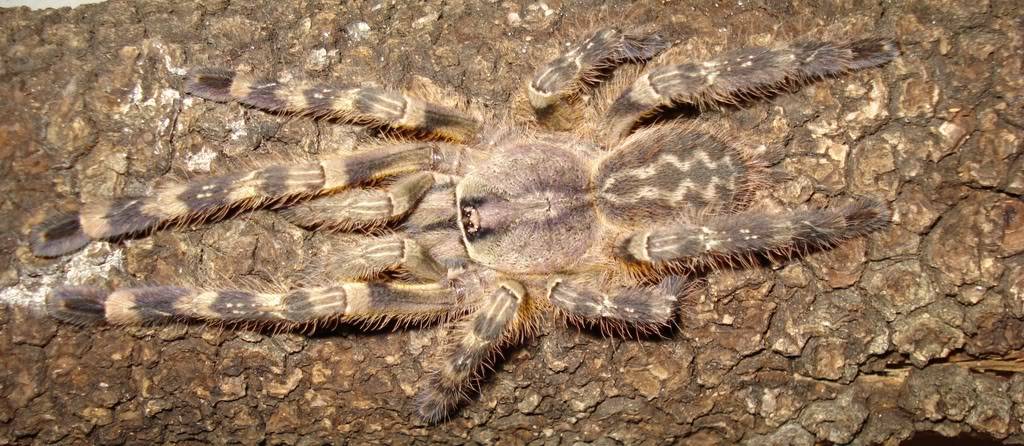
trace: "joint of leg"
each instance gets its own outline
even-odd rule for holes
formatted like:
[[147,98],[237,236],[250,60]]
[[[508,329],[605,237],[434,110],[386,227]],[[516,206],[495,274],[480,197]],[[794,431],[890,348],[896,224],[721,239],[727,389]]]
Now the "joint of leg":
[[430,170],[448,174],[458,174],[463,162],[463,150],[457,146],[452,144],[439,143],[430,145]]
[[443,280],[447,277],[448,271],[441,265],[433,259],[425,249],[412,239],[407,239],[403,241],[402,250],[401,263],[408,272],[419,278],[434,281],[439,281]]
[[651,262],[652,260],[649,253],[649,244],[648,244],[651,233],[649,232],[641,232],[643,233],[634,234],[626,240],[624,245],[625,253],[630,259],[645,262]]
[[498,286],[502,289],[514,296],[517,300],[521,301],[525,297],[526,293],[525,287],[517,281],[511,280],[506,279],[499,282]]
[[434,182],[433,175],[427,172],[412,175],[397,182],[389,192],[388,196],[391,207],[390,216],[395,217],[402,216],[409,212],[424,194],[433,186]]

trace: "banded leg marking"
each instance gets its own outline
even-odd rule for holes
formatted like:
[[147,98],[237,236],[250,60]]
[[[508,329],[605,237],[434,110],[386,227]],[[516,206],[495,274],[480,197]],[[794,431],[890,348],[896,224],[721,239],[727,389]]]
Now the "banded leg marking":
[[620,138],[629,133],[636,121],[665,107],[681,103],[693,104],[699,107],[714,106],[721,103],[734,104],[757,98],[761,98],[798,85],[856,70],[878,66],[887,63],[900,54],[895,43],[888,39],[873,38],[847,42],[801,42],[774,48],[748,48],[728,53],[707,61],[660,67],[642,76],[613,103],[606,118],[611,122],[611,137]]
[[394,319],[403,322],[428,322],[447,316],[457,310],[454,292],[440,284],[413,285],[348,282],[332,286],[297,289],[282,293],[270,293],[234,290],[222,290],[214,291],[168,286],[119,289],[111,293],[93,288],[61,288],[48,297],[47,306],[53,315],[64,320],[79,321],[106,321],[115,324],[135,324],[179,318],[212,321],[301,324],[331,320],[336,321],[374,323]]
[[351,246],[339,250],[327,263],[330,270],[329,277],[352,279],[368,279],[376,277],[386,271],[402,271],[427,282],[437,282],[447,278],[447,269],[439,263],[418,243],[413,239],[396,236],[386,236],[361,239]]
[[428,385],[419,396],[419,413],[427,421],[433,423],[444,420],[469,399],[470,391],[485,367],[501,349],[515,340],[518,332],[517,315],[525,297],[525,288],[515,281],[502,281],[489,298],[456,329],[450,342],[445,348],[440,366],[432,373]]
[[[153,229],[167,223],[220,217],[230,209],[252,209],[275,203],[285,203],[295,198],[312,196],[369,182],[400,174],[421,171],[453,171],[459,168],[463,150],[458,146],[440,143],[411,143],[328,158],[320,162],[289,165],[274,165],[247,172],[200,178],[187,182],[168,185],[157,189],[149,196],[117,199],[113,201],[86,204],[78,215],[61,216],[41,225],[33,231],[30,240],[33,252],[44,257],[59,256],[81,248],[94,239],[107,239]],[[426,184],[424,178],[414,178],[394,186],[393,212],[401,212],[404,207],[412,206],[417,189]]]
[[882,204],[870,201],[861,201],[841,208],[813,209],[777,214],[765,214],[753,212],[715,217],[701,224],[685,223],[670,227],[638,232],[626,238],[620,245],[620,253],[627,261],[659,264],[678,260],[697,259],[705,256],[722,257],[739,256],[753,254],[779,254],[788,255],[795,251],[831,247],[842,241],[866,235],[884,227],[889,223],[890,213]]
[[557,277],[550,281],[547,288],[548,300],[567,321],[575,325],[598,326],[602,331],[623,334],[633,331],[644,333],[652,333],[672,323],[676,303],[683,286],[682,278],[671,276],[660,282],[657,286],[641,287],[623,287],[613,291],[603,290],[595,284],[569,278]]
[[30,234],[29,243],[34,255],[41,257],[56,257],[83,249],[92,239],[82,231],[80,219],[76,213],[68,215],[61,215],[46,221],[33,229]]
[[248,172],[201,178],[189,182],[173,184],[156,189],[153,194],[145,197],[120,199],[107,203],[94,203],[83,206],[80,216],[80,223],[84,234],[93,239],[104,239],[151,229],[163,223],[188,218],[207,218],[226,211],[233,206],[248,208],[260,207],[269,202],[318,193],[323,189],[325,180],[324,169],[318,162],[285,166],[270,166]]
[[529,101],[538,117],[543,120],[554,114],[559,105],[577,94],[589,84],[594,83],[601,70],[630,62],[640,62],[650,59],[669,46],[659,35],[632,35],[611,28],[598,31],[585,40],[539,68],[528,86]]
[[330,190],[357,185],[397,175],[426,171],[446,173],[455,173],[461,163],[463,154],[461,146],[439,143],[404,143],[325,159],[320,163],[324,172],[324,188]]
[[354,189],[302,202],[281,211],[291,222],[305,227],[324,227],[340,230],[375,227],[407,215],[434,184],[433,175],[428,172],[422,172],[401,179],[385,189]]
[[284,83],[271,79],[264,79],[238,74],[233,71],[213,68],[197,68],[190,73],[186,88],[187,93],[217,102],[236,102],[263,110],[298,114],[321,118],[338,119],[354,123],[372,126],[389,126],[395,128],[438,135],[456,141],[464,141],[474,138],[480,124],[474,118],[447,107],[431,103],[403,94],[378,88],[340,85],[336,86],[303,82]]
[[59,256],[79,249],[95,239],[107,239],[151,229],[168,222],[210,218],[225,213],[232,207],[249,208],[259,207],[275,201],[286,201],[291,198],[319,193],[323,188],[325,179],[323,167],[316,163],[270,166],[242,173],[206,177],[183,183],[177,183],[155,189],[150,196],[117,199],[107,202],[97,202],[84,205],[79,214],[61,216],[35,229],[31,238],[32,252],[45,257]]

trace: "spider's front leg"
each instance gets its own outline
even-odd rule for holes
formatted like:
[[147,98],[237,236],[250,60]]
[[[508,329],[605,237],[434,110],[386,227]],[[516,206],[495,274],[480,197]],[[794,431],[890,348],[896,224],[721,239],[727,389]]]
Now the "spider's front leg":
[[190,73],[186,88],[188,93],[217,102],[236,102],[267,111],[290,113],[333,119],[371,126],[385,126],[414,132],[440,136],[453,141],[468,141],[477,135],[479,124],[477,119],[463,112],[416,98],[410,95],[374,87],[318,84],[299,81],[287,83],[272,79],[259,78],[217,68],[197,68]]
[[[271,165],[246,172],[198,178],[191,181],[166,185],[155,189],[149,196],[86,204],[79,214],[62,217],[38,228],[32,233],[31,244],[34,254],[45,257],[58,256],[84,247],[90,240],[109,239],[153,229],[172,222],[180,223],[221,217],[231,210],[249,209],[290,202],[297,199],[323,194],[391,176],[418,171],[451,169],[460,157],[461,148],[441,143],[408,143],[377,150],[369,150],[325,159],[321,161],[282,165]],[[413,183],[408,189],[417,189]],[[407,193],[403,199],[412,199]]]
[[619,242],[618,256],[630,262],[659,266],[688,261],[705,261],[715,263],[757,254],[770,256],[777,255],[788,256],[795,252],[827,248],[849,239],[866,235],[888,225],[891,213],[882,205],[872,201],[864,200],[839,208],[811,209],[772,214],[750,211],[739,214],[715,216],[701,222],[685,223],[635,232]]
[[382,189],[355,189],[298,203],[282,210],[282,214],[293,223],[303,227],[326,228],[345,231],[355,228],[372,228],[405,216],[428,191],[434,184],[433,175],[429,172],[421,172],[400,179],[389,187]]
[[427,422],[434,423],[447,419],[456,409],[469,400],[472,391],[484,368],[500,354],[502,349],[514,343],[522,337],[526,329],[525,288],[517,282],[506,280],[500,282],[489,297],[466,319],[455,328],[448,343],[443,349],[440,365],[432,372],[427,385],[421,392],[418,399],[419,413]]
[[399,271],[425,282],[442,282],[448,277],[448,270],[436,260],[415,240],[397,235],[362,238],[330,255],[325,263],[328,277],[336,277],[350,279],[372,279],[387,271]]
[[60,289],[48,297],[47,304],[49,313],[65,321],[79,323],[106,321],[115,324],[137,324],[178,319],[231,322],[292,327],[332,321],[374,323],[396,320],[400,322],[428,322],[440,319],[458,312],[457,297],[452,289],[441,283],[419,284],[347,282],[329,286],[302,288],[279,293],[236,290],[209,290],[167,286],[158,286],[120,289],[112,292],[96,288],[77,287]]
[[613,103],[607,114],[610,127],[610,139],[618,139],[627,135],[639,119],[655,113],[662,108],[678,104],[691,104],[699,107],[716,106],[721,103],[736,104],[749,100],[769,96],[780,91],[813,81],[857,70],[883,65],[900,55],[895,43],[888,39],[872,38],[840,43],[810,41],[790,44],[774,48],[748,48],[728,53],[707,61],[659,67],[651,70],[642,76]]

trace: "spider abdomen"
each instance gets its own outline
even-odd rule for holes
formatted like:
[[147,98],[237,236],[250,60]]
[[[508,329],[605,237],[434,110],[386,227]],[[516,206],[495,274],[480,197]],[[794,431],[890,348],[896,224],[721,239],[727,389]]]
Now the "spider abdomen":
[[721,134],[697,127],[674,125],[659,125],[638,131],[599,163],[594,174],[596,205],[607,221],[620,226],[663,224],[700,213],[716,213],[728,211],[747,201],[754,185],[763,181],[764,169],[751,153]]
[[460,225],[469,255],[476,261],[500,271],[516,273],[542,273],[565,270],[580,262],[590,248],[598,225],[594,211],[587,164],[576,154],[557,144],[515,141],[508,144],[487,160],[471,168],[469,173],[459,183],[456,193],[460,215]]

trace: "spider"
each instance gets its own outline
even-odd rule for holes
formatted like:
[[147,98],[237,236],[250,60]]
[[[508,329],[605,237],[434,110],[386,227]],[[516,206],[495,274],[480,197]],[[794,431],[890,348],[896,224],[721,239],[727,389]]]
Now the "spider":
[[668,116],[682,106],[700,110],[765,98],[813,81],[884,64],[900,55],[894,41],[882,38],[798,42],[735,50],[701,62],[684,62],[658,34],[602,28],[540,67],[527,86],[526,115],[491,116],[428,87],[406,92],[366,86],[283,82],[215,68],[194,68],[184,86],[188,94],[216,102],[238,103],[261,110],[364,125],[384,131],[369,148],[310,161],[268,163],[243,172],[207,176],[161,186],[146,195],[84,204],[78,213],[53,219],[32,231],[30,243],[36,256],[55,257],[80,249],[93,240],[114,240],[141,235],[175,223],[215,220],[245,209],[274,208],[300,226],[355,234],[355,242],[330,257],[331,277],[281,290],[245,290],[155,286],[109,290],[81,287],[62,287],[46,299],[49,313],[66,321],[135,324],[182,319],[235,324],[267,324],[289,329],[334,322],[360,325],[446,323],[451,328],[417,399],[418,413],[428,422],[444,421],[470,400],[490,364],[504,351],[528,338],[548,313],[574,324],[626,335],[657,332],[673,324],[689,284],[704,269],[828,248],[887,226],[891,214],[881,203],[866,198],[841,206],[772,212],[753,210],[754,193],[772,183],[771,152],[732,132]]

